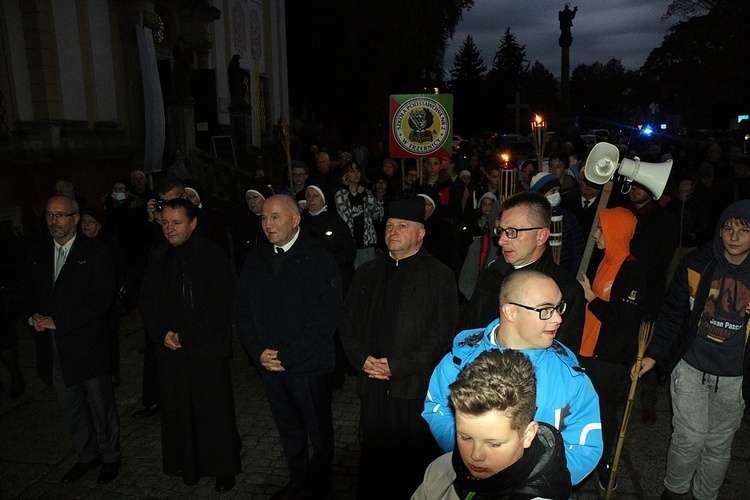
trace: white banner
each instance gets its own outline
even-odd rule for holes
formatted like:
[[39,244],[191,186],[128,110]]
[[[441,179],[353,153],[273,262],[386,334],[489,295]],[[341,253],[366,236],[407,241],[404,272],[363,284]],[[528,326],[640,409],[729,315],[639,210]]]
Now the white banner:
[[163,100],[158,72],[152,33],[152,29],[139,25],[135,25],[143,83],[145,119],[145,129],[144,160],[143,169],[146,174],[161,171],[165,140],[165,117]]

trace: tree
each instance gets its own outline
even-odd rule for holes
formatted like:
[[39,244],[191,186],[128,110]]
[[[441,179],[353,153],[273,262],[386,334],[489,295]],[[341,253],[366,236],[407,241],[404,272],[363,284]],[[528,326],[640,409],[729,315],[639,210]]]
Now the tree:
[[505,130],[515,129],[514,114],[509,112],[504,106],[515,102],[515,92],[521,92],[523,83],[527,80],[528,63],[526,59],[525,46],[520,45],[516,40],[515,35],[511,33],[510,27],[506,27],[501,43],[493,59],[493,66],[488,75],[487,82],[489,86],[488,95],[497,96],[492,101],[491,113],[499,120],[498,125]]
[[484,81],[486,69],[480,53],[473,40],[472,36],[468,35],[455,57],[453,67],[450,71],[451,79],[449,83],[449,88],[454,96],[454,127],[465,133],[474,133],[481,132],[481,118],[485,115],[481,105],[484,98]]
[[349,134],[341,139],[348,143],[358,134],[361,141],[374,128],[374,124],[387,122],[388,95],[400,93],[418,93],[434,87],[445,87],[442,67],[447,40],[453,33],[463,11],[473,6],[473,0],[434,0],[428,3],[417,0],[383,0],[379,2],[363,2],[347,0],[287,0],[286,5],[288,63],[290,104],[296,109],[314,110],[321,121]]
[[640,71],[643,78],[634,93],[641,106],[653,100],[659,101],[661,109],[682,117],[682,126],[725,128],[730,118],[750,108],[750,97],[746,90],[750,75],[750,67],[746,64],[747,38],[747,26],[750,19],[750,4],[745,0],[675,0],[670,5],[664,18],[679,17],[684,19],[673,26],[661,45],[652,51]]
[[549,116],[557,106],[558,92],[557,83],[553,74],[542,64],[536,60],[527,73],[527,82],[524,86],[527,101],[531,109]]
[[583,122],[590,125],[620,123],[626,123],[630,120],[628,110],[624,108],[625,98],[634,82],[634,73],[624,68],[620,60],[612,59],[605,64],[597,62],[590,65],[582,64],[573,69],[571,83],[571,102],[574,109],[578,110]]

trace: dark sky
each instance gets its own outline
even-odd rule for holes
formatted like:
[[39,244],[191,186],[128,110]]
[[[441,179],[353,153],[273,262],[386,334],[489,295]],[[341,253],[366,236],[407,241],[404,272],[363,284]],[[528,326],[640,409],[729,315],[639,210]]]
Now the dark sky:
[[[572,26],[573,41],[570,51],[570,72],[579,64],[605,63],[612,59],[619,59],[626,69],[637,70],[642,66],[651,50],[659,46],[675,18],[662,23],[661,18],[672,0],[583,0],[569,3],[572,10],[577,4],[578,10]],[[453,65],[455,56],[467,35],[472,35],[488,70],[492,65],[492,59],[500,44],[506,27],[510,28],[520,46],[525,45],[527,58],[532,64],[538,60],[559,79],[561,50],[558,44],[559,30],[558,12],[564,9],[565,1],[533,0],[475,0],[475,6],[469,11],[465,11],[446,52],[445,67],[447,72]]]

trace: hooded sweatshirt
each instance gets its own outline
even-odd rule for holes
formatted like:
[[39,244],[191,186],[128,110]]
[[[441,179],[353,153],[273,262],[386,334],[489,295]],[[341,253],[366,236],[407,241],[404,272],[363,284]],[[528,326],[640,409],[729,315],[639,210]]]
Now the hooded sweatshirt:
[[692,366],[704,372],[720,376],[741,376],[743,372],[743,354],[747,340],[748,328],[748,318],[750,314],[750,259],[746,258],[738,265],[731,264],[726,258],[722,235],[722,228],[729,219],[740,218],[750,224],[750,200],[744,200],[728,207],[719,219],[711,251],[716,264],[711,274],[710,288],[698,323],[696,337],[683,359]]
[[[636,217],[626,208],[619,207],[600,211],[599,218],[602,235],[605,245],[603,259],[599,265],[591,288],[596,297],[586,305],[586,314],[582,344],[579,353],[584,357],[594,357],[603,322],[613,323],[612,327],[623,326],[618,317],[636,315],[639,323],[641,314],[637,307],[643,298],[638,296],[641,291],[637,282],[627,284],[624,298],[620,292],[613,295],[616,280],[621,285],[624,280],[634,277],[632,272],[620,276],[623,265],[626,261],[636,261],[630,253],[630,242],[634,234],[637,222]],[[638,330],[632,331],[615,328],[611,335],[630,336],[635,338]],[[629,321],[628,327],[632,326],[633,321]],[[597,305],[599,310],[597,315]]]
[[729,219],[736,218],[750,222],[750,200],[741,200],[727,207],[720,217],[714,233],[714,241],[687,255],[676,273],[663,307],[660,311],[653,340],[646,351],[646,355],[656,360],[662,378],[666,379],[681,358],[697,369],[718,376],[736,376],[745,375],[743,382],[743,394],[746,400],[750,400],[750,352],[747,348],[749,310],[750,306],[750,259],[746,258],[739,265],[732,264],[726,259],[721,229]]

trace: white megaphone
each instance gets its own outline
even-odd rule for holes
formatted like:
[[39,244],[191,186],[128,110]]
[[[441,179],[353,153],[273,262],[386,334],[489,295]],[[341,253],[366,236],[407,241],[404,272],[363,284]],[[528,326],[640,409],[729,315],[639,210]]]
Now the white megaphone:
[[627,193],[631,184],[635,182],[641,185],[651,192],[654,200],[658,200],[661,196],[671,171],[673,160],[671,159],[661,163],[655,163],[641,162],[639,158],[631,159],[624,159],[618,168],[619,149],[610,143],[600,142],[593,147],[586,160],[585,177],[590,181],[597,184],[605,184],[617,173],[622,179],[625,184],[623,188],[623,193]]
[[651,192],[654,200],[658,200],[662,194],[669,177],[671,171],[673,160],[671,159],[661,163],[654,163],[642,162],[637,156],[632,160],[627,158],[623,160],[617,173],[624,178],[626,183],[630,184],[634,182],[640,184]]
[[585,177],[590,181],[596,184],[605,184],[611,180],[617,169],[618,165],[619,151],[617,147],[612,144],[605,142],[600,142],[593,147],[588,156],[585,163]]

